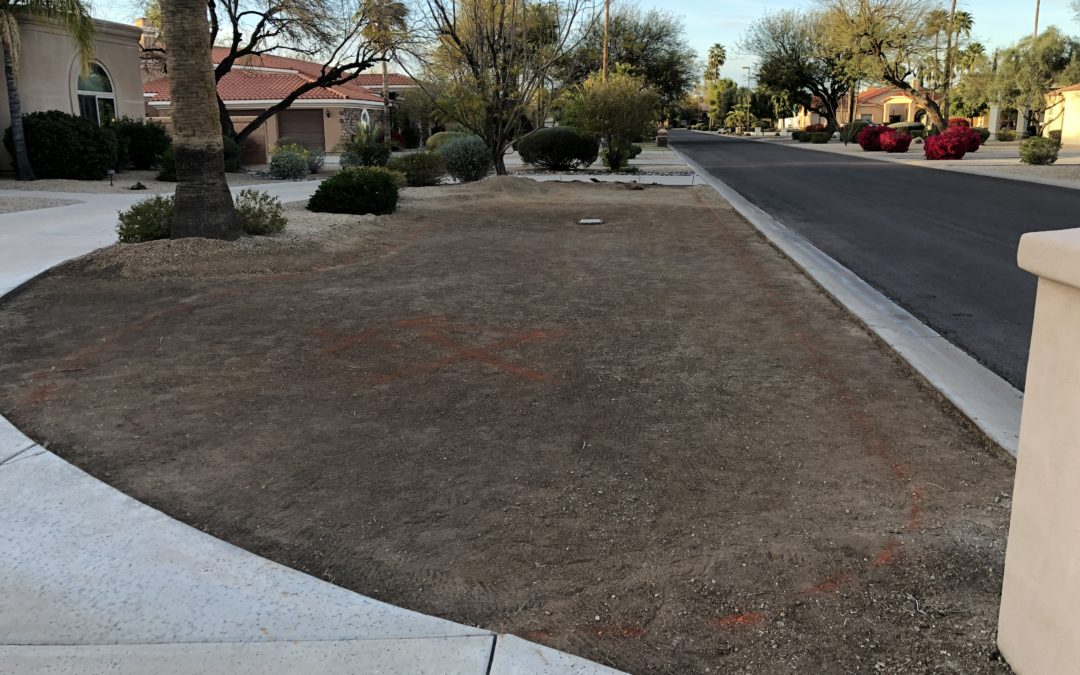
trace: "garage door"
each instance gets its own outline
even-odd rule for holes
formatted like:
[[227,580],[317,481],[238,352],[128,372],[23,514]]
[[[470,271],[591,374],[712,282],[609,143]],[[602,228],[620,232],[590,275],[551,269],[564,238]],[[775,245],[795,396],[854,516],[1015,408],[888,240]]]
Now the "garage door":
[[284,110],[278,114],[279,138],[291,138],[301,141],[309,150],[320,151],[325,151],[325,143],[322,110]]

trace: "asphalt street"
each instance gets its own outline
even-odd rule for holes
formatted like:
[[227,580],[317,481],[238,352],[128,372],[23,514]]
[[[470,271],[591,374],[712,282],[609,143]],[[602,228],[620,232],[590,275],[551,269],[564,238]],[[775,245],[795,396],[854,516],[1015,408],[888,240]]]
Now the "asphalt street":
[[1019,389],[1023,390],[1037,280],[1016,266],[1016,250],[1023,232],[1080,227],[1080,191],[1011,180],[909,166],[790,147],[773,142],[711,136],[682,131],[671,134],[677,148],[780,222],[800,234]]

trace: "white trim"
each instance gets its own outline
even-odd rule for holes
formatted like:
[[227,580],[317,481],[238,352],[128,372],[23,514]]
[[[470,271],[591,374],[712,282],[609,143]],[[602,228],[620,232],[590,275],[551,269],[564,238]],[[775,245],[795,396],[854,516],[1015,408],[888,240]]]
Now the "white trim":
[[[353,99],[299,99],[288,107],[293,108],[320,108],[331,107],[354,108],[382,108],[382,101],[365,101]],[[226,108],[239,108],[264,106],[269,107],[280,103],[280,99],[274,100],[224,100]],[[167,108],[171,106],[171,100],[155,100],[147,102],[150,106],[158,108]],[[148,94],[148,96],[156,96],[156,94]]]

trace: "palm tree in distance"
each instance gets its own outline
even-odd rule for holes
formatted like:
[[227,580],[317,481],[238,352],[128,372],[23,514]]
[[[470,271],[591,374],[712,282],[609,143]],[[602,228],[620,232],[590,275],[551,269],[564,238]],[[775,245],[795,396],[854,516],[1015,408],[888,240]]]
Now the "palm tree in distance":
[[391,135],[387,56],[391,53],[407,31],[406,19],[409,8],[402,2],[379,0],[366,0],[362,12],[368,23],[363,30],[364,37],[381,52],[383,112],[383,123],[384,141],[389,143]]
[[19,59],[21,48],[21,32],[17,21],[21,17],[40,19],[61,25],[73,40],[84,68],[91,62],[94,50],[94,28],[88,7],[79,0],[0,0],[0,43],[2,47],[16,172],[18,180],[31,181],[35,178],[29,159],[23,130],[21,104],[18,89]]

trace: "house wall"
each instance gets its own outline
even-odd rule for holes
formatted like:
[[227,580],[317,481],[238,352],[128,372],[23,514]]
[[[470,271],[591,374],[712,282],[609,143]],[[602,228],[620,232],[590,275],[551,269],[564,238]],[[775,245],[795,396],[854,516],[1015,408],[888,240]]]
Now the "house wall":
[[1048,136],[1050,131],[1057,130],[1062,131],[1062,144],[1076,145],[1080,143],[1080,91],[1068,91],[1050,95],[1054,97],[1053,103],[1044,114],[1044,118],[1048,120],[1043,129],[1043,135]]
[[[75,44],[61,27],[40,21],[20,19],[21,45],[18,89],[22,110],[26,112],[57,110],[73,114],[79,113],[76,88],[81,66]],[[118,115],[140,119],[144,117],[143,91],[140,70],[140,28],[95,19],[95,61],[101,65],[112,81]],[[0,86],[0,130],[9,128],[10,122],[6,88]],[[0,170],[12,170],[12,159],[5,149],[0,146]]]

